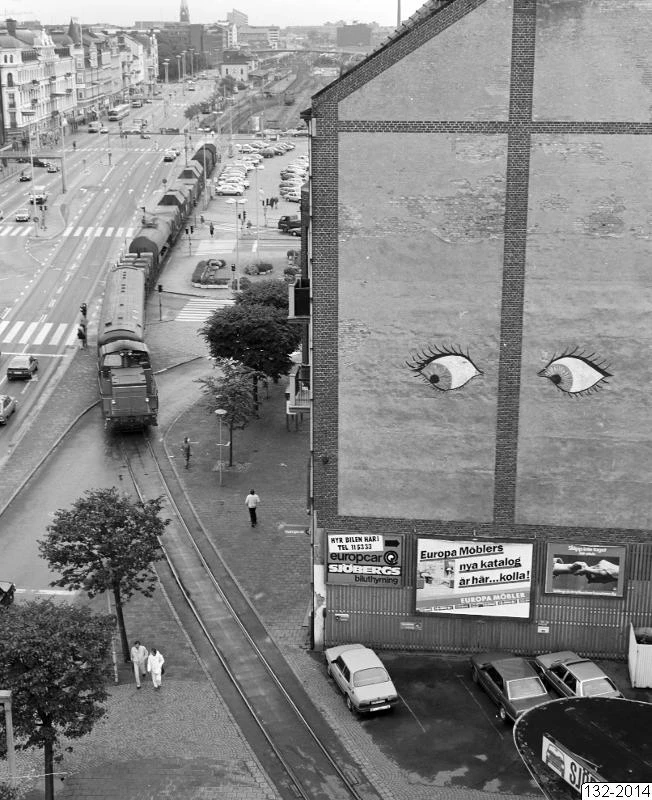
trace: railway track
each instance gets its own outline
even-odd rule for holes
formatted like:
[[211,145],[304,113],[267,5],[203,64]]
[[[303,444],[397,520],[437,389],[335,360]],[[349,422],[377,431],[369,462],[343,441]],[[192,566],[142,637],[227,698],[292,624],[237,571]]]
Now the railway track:
[[189,637],[198,653],[208,676],[226,702],[281,798],[313,800],[380,800],[381,796],[327,725],[285,660],[220,555],[187,499],[162,443],[152,441],[143,435],[121,439],[121,453],[136,491],[143,499],[164,496],[166,514],[171,520],[162,543],[164,560],[157,565],[159,576]]

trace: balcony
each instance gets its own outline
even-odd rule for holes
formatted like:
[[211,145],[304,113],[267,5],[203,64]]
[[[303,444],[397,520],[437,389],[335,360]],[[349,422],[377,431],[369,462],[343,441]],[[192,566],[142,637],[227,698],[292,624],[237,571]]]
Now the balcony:
[[285,393],[286,399],[286,414],[293,414],[310,411],[311,405],[310,372],[310,365],[302,364],[295,364],[290,371],[289,380]]
[[289,287],[289,305],[288,320],[304,322],[309,320],[310,316],[310,281],[306,278],[297,277],[296,281],[293,285]]

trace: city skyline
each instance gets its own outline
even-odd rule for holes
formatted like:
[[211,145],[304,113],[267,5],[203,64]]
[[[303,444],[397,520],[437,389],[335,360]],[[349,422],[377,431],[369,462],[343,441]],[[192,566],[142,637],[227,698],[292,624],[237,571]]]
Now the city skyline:
[[[216,4],[207,0],[189,0],[190,22],[209,23],[225,19],[227,13],[235,8],[248,15],[250,25],[277,25],[281,27],[308,25],[318,25],[342,20],[349,24],[353,22],[368,23],[375,22],[384,26],[395,26],[397,18],[397,0],[357,0],[353,3],[342,0],[317,0],[298,7],[283,2],[271,3],[260,0],[232,1]],[[44,25],[62,24],[75,17],[88,24],[103,23],[117,26],[130,27],[138,20],[167,21],[179,21],[180,0],[168,0],[164,4],[153,0],[141,0],[135,11],[133,2],[125,0],[93,0],[86,2],[71,0],[67,3],[52,4],[44,0],[30,0],[23,6],[13,3],[6,4],[3,8],[4,17],[15,17],[19,22],[37,19]],[[424,4],[421,0],[401,0],[402,19],[405,20]]]

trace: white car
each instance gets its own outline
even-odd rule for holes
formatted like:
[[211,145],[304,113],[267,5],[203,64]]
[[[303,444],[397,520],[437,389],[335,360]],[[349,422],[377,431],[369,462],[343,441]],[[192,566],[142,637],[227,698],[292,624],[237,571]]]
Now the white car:
[[281,195],[286,200],[290,202],[297,202],[297,203],[301,201],[301,193],[295,190]]
[[219,184],[216,188],[216,193],[219,195],[233,195],[240,196],[244,194],[244,188],[242,185],[230,184]]
[[346,644],[326,649],[325,654],[328,672],[344,695],[347,706],[353,713],[368,714],[391,709],[398,701],[398,693],[382,662],[374,651],[360,644]]
[[18,210],[15,215],[15,222],[30,222],[30,212],[26,209],[23,208]]

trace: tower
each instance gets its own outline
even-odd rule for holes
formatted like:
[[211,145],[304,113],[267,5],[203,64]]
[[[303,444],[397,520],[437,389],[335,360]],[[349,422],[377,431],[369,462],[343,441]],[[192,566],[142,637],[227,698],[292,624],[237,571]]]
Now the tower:
[[180,23],[188,23],[190,22],[188,5],[186,0],[181,0],[180,13]]

